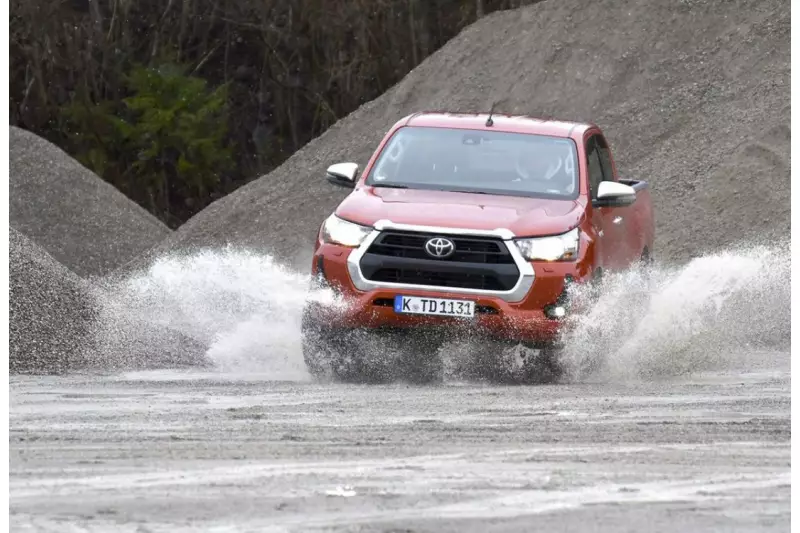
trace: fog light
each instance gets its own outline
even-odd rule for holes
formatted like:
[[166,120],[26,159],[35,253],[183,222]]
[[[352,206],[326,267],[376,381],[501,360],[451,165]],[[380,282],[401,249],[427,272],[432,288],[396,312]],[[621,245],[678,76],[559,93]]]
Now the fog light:
[[550,305],[545,307],[545,314],[550,318],[563,318],[566,314],[566,308],[562,306],[558,305]]

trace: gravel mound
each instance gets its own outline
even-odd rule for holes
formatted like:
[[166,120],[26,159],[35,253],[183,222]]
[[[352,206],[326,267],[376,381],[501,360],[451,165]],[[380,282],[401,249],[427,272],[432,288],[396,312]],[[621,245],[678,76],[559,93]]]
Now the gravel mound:
[[681,260],[744,238],[784,233],[789,229],[790,5],[779,0],[688,0],[674,3],[660,0],[614,1],[559,0],[494,14],[469,27],[380,98],[364,105],[290,158],[283,166],[207,207],[165,241],[161,250],[232,244],[257,248],[304,268],[317,228],[347,192],[323,181],[325,167],[339,161],[357,161],[363,166],[384,133],[398,118],[420,110],[486,111],[495,100],[502,112],[596,122],[606,130],[623,176],[648,180],[653,187],[657,229],[656,255],[661,259]]
[[30,237],[58,261],[80,276],[101,275],[111,271],[158,243],[172,233],[163,223],[72,158],[58,147],[30,132],[11,126],[10,131],[10,221],[13,226]]
[[147,316],[125,314],[124,302],[118,302],[111,287],[90,283],[66,268],[40,247],[14,228],[9,228],[10,300],[10,343],[9,372],[14,373],[62,373],[81,369],[120,370],[207,365],[205,344],[171,328],[149,322]]
[[83,366],[87,363],[84,350],[89,348],[93,324],[96,317],[95,306],[88,284],[15,229],[9,228],[9,257],[10,297],[9,310],[10,343],[9,372],[52,372],[57,373]]

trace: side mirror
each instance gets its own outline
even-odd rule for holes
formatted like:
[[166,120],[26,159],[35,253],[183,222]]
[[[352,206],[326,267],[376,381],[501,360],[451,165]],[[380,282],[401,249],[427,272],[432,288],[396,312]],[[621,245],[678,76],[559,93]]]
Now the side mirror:
[[328,167],[326,176],[328,181],[337,185],[345,187],[353,188],[355,185],[356,176],[358,171],[358,163],[345,162],[332,165]]
[[601,181],[598,188],[597,196],[592,202],[593,207],[624,207],[633,204],[636,200],[636,190],[632,187],[622,183],[610,181]]

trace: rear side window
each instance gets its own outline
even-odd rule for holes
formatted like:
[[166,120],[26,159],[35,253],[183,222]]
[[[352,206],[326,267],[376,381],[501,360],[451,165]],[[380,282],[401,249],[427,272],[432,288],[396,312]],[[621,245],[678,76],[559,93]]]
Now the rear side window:
[[595,199],[597,194],[598,188],[601,181],[603,181],[603,171],[597,146],[595,140],[597,136],[592,136],[587,142],[586,148],[588,167],[591,199]]

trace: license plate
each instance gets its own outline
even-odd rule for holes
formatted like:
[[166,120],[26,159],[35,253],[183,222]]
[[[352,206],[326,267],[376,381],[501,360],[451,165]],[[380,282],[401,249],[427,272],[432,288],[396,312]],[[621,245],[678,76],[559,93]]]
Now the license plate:
[[462,317],[473,317],[475,312],[475,302],[471,301],[408,296],[396,295],[394,301],[394,309],[396,313],[434,315]]

